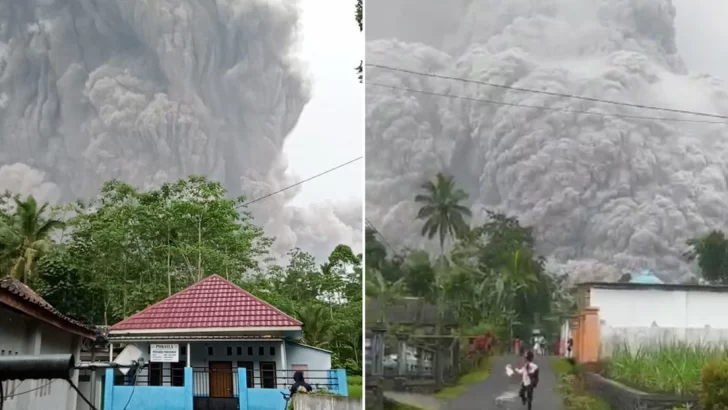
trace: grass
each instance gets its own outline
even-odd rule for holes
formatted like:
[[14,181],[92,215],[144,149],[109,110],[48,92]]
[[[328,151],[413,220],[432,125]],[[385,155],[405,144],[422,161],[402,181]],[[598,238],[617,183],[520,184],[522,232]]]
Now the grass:
[[580,385],[578,369],[566,359],[557,359],[552,363],[552,367],[558,379],[558,390],[563,400],[565,410],[610,410],[610,406],[607,403],[583,390]]
[[354,398],[362,398],[363,384],[363,380],[362,376],[349,376],[347,379],[349,397]]
[[679,342],[669,342],[631,350],[625,345],[621,345],[616,348],[604,366],[604,376],[624,384],[643,391],[653,393],[663,393],[683,395],[697,395],[699,388],[701,371],[705,365],[712,361],[724,359],[728,357],[723,347]]
[[465,374],[460,377],[455,385],[446,387],[441,390],[434,395],[437,398],[447,400],[456,398],[462,395],[468,390],[469,386],[486,380],[491,375],[491,364],[489,358],[480,368]]

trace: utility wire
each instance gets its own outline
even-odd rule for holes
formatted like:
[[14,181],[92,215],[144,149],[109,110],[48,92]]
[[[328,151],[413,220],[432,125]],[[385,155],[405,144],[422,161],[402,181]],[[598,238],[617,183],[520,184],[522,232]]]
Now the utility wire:
[[386,247],[393,251],[394,255],[400,253],[388,242],[386,238],[376,227],[368,218],[365,218],[365,221],[370,227],[380,238]]
[[362,159],[363,159],[363,156],[360,156],[351,160],[336,166],[320,173],[283,188],[279,190],[265,195],[239,205],[235,208],[243,207],[267,198],[290,189],[317,178],[339,169]]
[[596,116],[647,120],[694,123],[723,124],[728,124],[728,121],[716,121],[696,120],[673,118],[655,117],[634,115],[601,113],[590,111],[577,110],[516,103],[510,103],[499,101],[462,96],[414,89],[383,84],[368,82],[365,85],[377,87],[423,94],[427,95],[438,96],[475,102],[497,105],[536,109],[548,111],[552,111]]
[[96,406],[89,401],[82,393],[78,387],[70,380],[67,380],[67,381],[71,387],[75,390],[79,397],[88,405],[91,410],[98,410]]
[[383,65],[367,63],[367,66],[393,71],[416,75],[461,82],[475,84],[521,92],[526,92],[573,99],[615,105],[644,109],[667,112],[700,116],[728,120],[728,116],[694,111],[644,105],[596,98],[577,95],[539,90],[510,86],[483,81],[431,73],[422,72],[394,67]]
[[56,380],[52,380],[50,381],[45,383],[34,388],[23,391],[18,393],[8,394],[8,392],[5,392],[6,398],[10,398],[21,395],[27,394],[43,388],[46,387],[55,381]]

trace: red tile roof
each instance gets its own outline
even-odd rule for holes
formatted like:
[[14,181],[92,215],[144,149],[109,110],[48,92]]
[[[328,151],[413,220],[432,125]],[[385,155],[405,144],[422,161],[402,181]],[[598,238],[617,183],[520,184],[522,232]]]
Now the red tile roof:
[[140,330],[158,330],[163,334],[165,329],[243,328],[270,327],[285,327],[302,326],[300,322],[228,281],[217,275],[213,275],[153,305],[112,326],[108,331],[113,332]]

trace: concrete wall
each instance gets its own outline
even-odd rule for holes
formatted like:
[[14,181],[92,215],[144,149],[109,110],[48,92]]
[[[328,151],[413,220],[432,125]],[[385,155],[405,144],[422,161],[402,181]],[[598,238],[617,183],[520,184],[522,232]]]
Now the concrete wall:
[[600,330],[600,357],[608,357],[616,346],[624,345],[634,349],[649,344],[678,341],[694,344],[728,344],[728,316],[722,313],[728,310],[728,294],[720,292],[646,289],[609,289],[591,288],[590,293],[590,305],[599,308]]
[[[80,339],[59,329],[0,306],[0,355],[47,354],[61,353],[66,354],[74,354],[78,361],[80,350]],[[77,393],[70,388],[67,382],[59,380],[28,380],[24,381],[3,381],[3,388],[5,395],[5,401],[3,410],[45,410],[50,409],[65,410],[75,410],[77,401]]]
[[721,292],[647,289],[643,290],[591,288],[590,293],[590,306],[600,307],[600,319],[606,324],[613,327],[651,327],[654,322],[660,327],[671,328],[703,328],[707,325],[716,329],[728,329],[728,315],[722,313],[728,311],[728,294]]
[[288,368],[292,368],[295,365],[307,365],[310,369],[321,370],[327,370],[331,369],[331,353],[320,349],[295,343],[286,343],[286,353]]
[[301,395],[295,395],[293,401],[295,410],[362,410],[362,399],[352,399],[343,397],[327,396]]

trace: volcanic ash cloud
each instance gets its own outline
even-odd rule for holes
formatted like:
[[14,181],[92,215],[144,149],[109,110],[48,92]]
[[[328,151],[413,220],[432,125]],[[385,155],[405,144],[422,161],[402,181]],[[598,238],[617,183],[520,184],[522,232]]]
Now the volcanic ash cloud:
[[[3,2],[0,6],[0,171],[2,186],[58,201],[93,195],[103,182],[116,177],[139,187],[151,187],[192,174],[203,174],[220,181],[234,194],[266,194],[293,182],[282,177],[285,163],[281,148],[310,97],[310,83],[295,55],[299,40],[299,4],[295,1],[243,0],[200,2],[189,0],[162,0],[151,2],[135,0],[50,0],[41,2]],[[290,231],[289,225],[306,226],[330,222],[332,211],[322,220],[314,213],[291,208],[283,198],[258,204],[252,210],[269,227],[268,235],[287,234],[287,243],[306,248],[308,239],[306,230]],[[354,227],[340,221],[347,229],[329,232],[331,248]],[[317,243],[328,239],[316,237]]]
[[[691,271],[681,256],[687,239],[713,228],[725,229],[728,212],[728,129],[725,124],[697,124],[600,116],[500,105],[379,88],[369,85],[367,91],[367,211],[386,236],[413,247],[422,244],[413,198],[423,180],[442,170],[452,173],[471,196],[476,222],[483,220],[486,208],[518,216],[524,224],[535,226],[539,249],[554,260],[569,264],[567,268],[605,264],[628,270],[652,269],[669,279],[679,280]],[[399,41],[416,36],[397,27],[373,28],[378,37],[367,42],[367,62],[512,86],[649,105],[728,114],[728,86],[712,76],[688,73],[675,46],[674,7],[665,0],[546,0],[537,3],[523,0],[483,0],[463,3],[460,24],[442,24],[438,39],[428,33],[427,44]],[[367,72],[367,82],[507,103],[609,114],[712,120],[707,118],[629,108],[539,94],[533,94],[370,68]],[[431,2],[422,7],[431,15],[438,4]],[[453,13],[443,9],[443,17]]]

